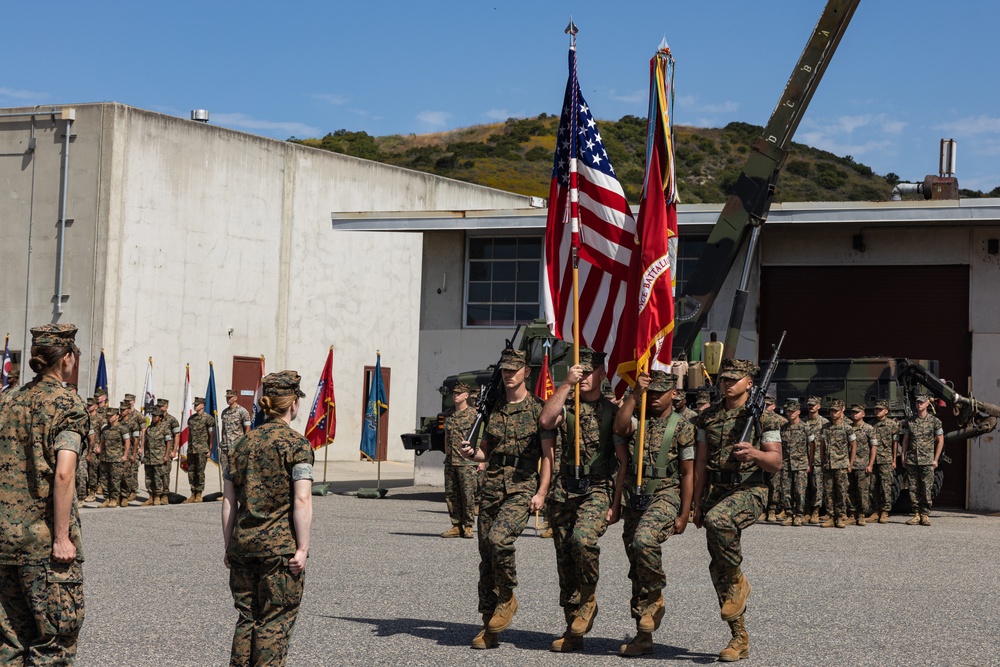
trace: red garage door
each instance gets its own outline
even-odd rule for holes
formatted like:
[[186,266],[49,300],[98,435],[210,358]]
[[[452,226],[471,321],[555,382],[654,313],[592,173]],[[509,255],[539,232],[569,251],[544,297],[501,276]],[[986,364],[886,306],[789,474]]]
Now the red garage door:
[[[969,329],[969,266],[841,267],[762,267],[759,318],[762,350],[778,339],[782,330],[789,332],[782,351],[783,358],[844,358],[881,356],[939,360],[940,376],[953,382],[957,390],[966,394],[971,373],[971,337]],[[964,507],[966,502],[967,448],[961,444],[950,444],[944,451],[953,461],[942,466],[945,473],[944,486],[936,501],[937,506]],[[956,428],[954,418],[946,411],[938,410],[947,431]]]

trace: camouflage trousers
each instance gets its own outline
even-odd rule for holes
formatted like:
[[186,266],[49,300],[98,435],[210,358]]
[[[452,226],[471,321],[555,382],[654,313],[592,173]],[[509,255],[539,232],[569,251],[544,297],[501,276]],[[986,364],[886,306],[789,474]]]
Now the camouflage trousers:
[[764,483],[725,487],[712,486],[701,504],[702,524],[706,531],[708,550],[711,558],[709,568],[711,577],[721,606],[727,597],[730,586],[738,574],[742,562],[741,539],[742,531],[755,523],[764,509],[767,496],[767,488]]
[[831,500],[829,496],[827,481],[828,471],[824,470],[821,466],[814,466],[813,471],[809,477],[809,486],[807,502],[807,506],[817,510],[825,509],[827,512],[831,512]]
[[783,465],[782,472],[782,495],[784,499],[786,510],[791,511],[796,516],[805,516],[807,486],[808,482],[808,474],[807,470],[785,470]]
[[673,534],[680,506],[679,488],[674,487],[658,491],[645,511],[634,510],[626,505],[622,510],[624,528],[622,537],[630,566],[628,576],[632,586],[630,605],[632,617],[637,619],[653,607],[653,603],[661,596],[666,580],[662,564],[661,544]]
[[909,493],[914,512],[922,514],[928,514],[932,506],[932,492],[934,480],[934,467],[929,465],[916,465],[906,464],[909,483]]
[[170,463],[160,463],[156,464],[145,464],[145,482],[147,491],[150,497],[167,494],[169,490]]
[[827,509],[831,517],[847,517],[847,499],[849,492],[848,469],[827,469],[825,472],[825,482],[826,494],[832,504],[828,504]]
[[887,512],[891,512],[892,500],[892,492],[894,481],[895,473],[890,462],[876,463],[873,469],[873,483],[871,484],[872,496],[872,509]]
[[124,464],[125,468],[122,484],[125,495],[129,495],[138,491],[138,472],[140,464],[139,456],[136,456]]
[[560,591],[560,604],[568,614],[575,612],[585,600],[581,594],[581,588],[594,587],[598,584],[600,547],[598,541],[607,530],[607,515],[611,500],[612,486],[610,479],[594,479],[586,493],[579,495],[568,495],[559,502],[549,501],[551,514],[550,525],[553,531]]
[[773,473],[765,473],[765,478],[767,481],[768,493],[767,510],[772,511],[779,512],[788,508],[787,500],[783,495],[782,491],[785,474],[784,467]]
[[189,451],[187,455],[187,471],[190,487],[192,493],[199,493],[204,490],[205,482],[205,473],[208,457],[208,453],[197,453]]
[[849,493],[847,501],[847,510],[848,516],[858,516],[856,515],[868,516],[870,510],[869,503],[871,475],[863,469],[854,469],[849,472]]
[[445,497],[451,522],[453,526],[467,527],[471,529],[474,524],[475,501],[477,482],[477,474],[475,465],[457,465],[445,464]]
[[0,665],[60,666],[72,664],[77,648],[77,638],[85,617],[81,562],[62,564],[54,563],[21,566],[0,565]]
[[517,583],[514,541],[523,532],[528,520],[532,491],[509,492],[502,487],[491,486],[488,479],[484,486],[478,522],[479,551],[481,560],[479,568],[480,576],[478,586],[479,602],[478,611],[483,614],[492,614],[499,601],[498,589],[514,589]]
[[304,585],[304,573],[292,574],[287,565],[289,559],[285,556],[230,558],[230,586],[238,616],[232,643],[230,667],[280,667],[285,665],[288,645],[302,598]]
[[88,495],[95,493],[99,485],[100,479],[100,462],[96,453],[87,464],[87,486],[86,490]]
[[127,464],[120,461],[114,461],[110,462],[101,462],[100,466],[101,474],[101,481],[103,488],[105,498],[114,501],[116,501],[123,497],[127,497],[127,493],[123,487],[123,479],[126,475],[125,468]]

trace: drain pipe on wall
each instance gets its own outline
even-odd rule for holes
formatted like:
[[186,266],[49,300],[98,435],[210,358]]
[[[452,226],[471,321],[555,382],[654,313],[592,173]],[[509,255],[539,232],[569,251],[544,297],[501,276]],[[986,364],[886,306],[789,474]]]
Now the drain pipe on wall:
[[62,109],[61,118],[66,122],[63,147],[62,165],[61,169],[62,187],[59,209],[59,232],[57,278],[57,286],[55,311],[56,315],[61,315],[63,311],[63,290],[65,243],[65,239],[67,219],[66,214],[67,208],[69,165],[69,151],[71,136],[72,124],[75,119],[75,109]]

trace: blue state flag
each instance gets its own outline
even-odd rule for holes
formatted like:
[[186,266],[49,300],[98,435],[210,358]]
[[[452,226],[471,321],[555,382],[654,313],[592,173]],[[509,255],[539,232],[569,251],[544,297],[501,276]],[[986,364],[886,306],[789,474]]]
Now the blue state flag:
[[9,380],[9,376],[12,371],[12,359],[9,352],[9,334],[5,339],[2,363],[2,370],[0,370],[0,378],[3,378],[0,382],[0,389],[6,389],[10,383]]
[[107,392],[108,390],[108,376],[104,351],[102,348],[97,371],[94,391],[96,395],[97,390],[102,389]]
[[219,414],[214,371],[214,366],[210,361],[210,375],[205,394],[205,414],[211,416],[214,422],[214,436],[209,456],[213,463],[220,465],[219,444],[221,436],[219,429]]
[[378,420],[388,409],[382,377],[380,361],[380,354],[378,354],[375,368],[370,385],[363,424],[360,451],[363,460],[375,461],[377,450]]

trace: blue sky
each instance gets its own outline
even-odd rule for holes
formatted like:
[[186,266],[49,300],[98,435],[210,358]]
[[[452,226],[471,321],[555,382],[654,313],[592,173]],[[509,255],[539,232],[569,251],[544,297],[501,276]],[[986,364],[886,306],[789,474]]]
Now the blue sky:
[[[208,108],[215,124],[278,138],[319,136],[342,127],[376,134],[425,133],[559,110],[566,78],[566,25],[571,14],[581,30],[578,39],[581,86],[596,117],[616,119],[626,114],[645,116],[649,58],[664,35],[676,56],[677,124],[719,127],[734,120],[764,125],[823,7],[822,0],[603,2],[592,0],[369,2],[189,2],[68,2],[45,3],[9,3],[4,10],[0,106],[116,101],[187,118],[192,108]],[[863,0],[794,139],[866,163],[882,174],[892,171],[911,181],[936,172],[939,139],[957,139],[959,185],[988,191],[1000,184],[1000,108],[996,82],[998,3],[969,1],[944,4],[927,0]]]

